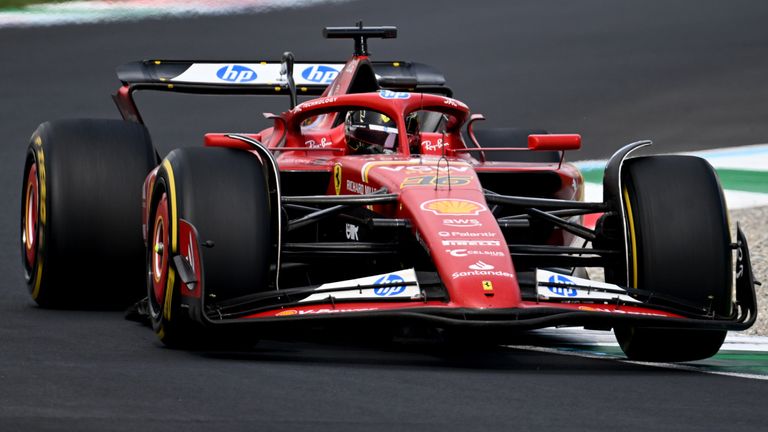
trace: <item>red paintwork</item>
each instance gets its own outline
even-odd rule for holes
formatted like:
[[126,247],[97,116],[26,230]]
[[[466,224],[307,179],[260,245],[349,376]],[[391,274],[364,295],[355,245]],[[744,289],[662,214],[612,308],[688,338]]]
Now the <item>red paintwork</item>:
[[[354,58],[347,66],[323,97],[300,104],[275,120],[274,132],[263,142],[275,151],[280,168],[285,171],[300,170],[341,171],[341,184],[337,185],[333,179],[326,189],[329,194],[366,194],[382,188],[400,194],[400,205],[376,205],[372,209],[386,216],[409,219],[417,236],[428,251],[448,291],[451,302],[441,306],[469,308],[510,308],[522,306],[516,273],[503,235],[487,204],[476,172],[528,170],[556,171],[562,178],[564,186],[553,198],[574,199],[582,194],[582,178],[575,167],[564,163],[558,170],[558,164],[482,163],[468,154],[450,154],[451,150],[467,148],[459,132],[471,114],[464,102],[434,94],[402,93],[395,98],[385,98],[379,93],[343,94],[354,69],[359,66],[362,58]],[[400,131],[396,153],[373,155],[347,155],[343,122],[333,128],[335,113],[354,107],[363,107],[383,113],[394,121]],[[405,133],[405,118],[409,113],[420,110],[439,111],[456,119],[443,133],[422,133],[414,138]],[[403,308],[408,304],[398,303],[392,305],[351,303],[343,306],[353,308]],[[410,154],[409,138],[419,140],[421,156]],[[327,309],[328,305],[314,305],[294,309],[315,311]],[[559,145],[572,146],[574,135],[559,138]],[[309,152],[306,148],[323,143],[316,151]],[[554,141],[542,141],[542,146],[553,145]],[[494,287],[490,290],[482,288],[489,283]],[[274,312],[254,316],[275,316]],[[311,128],[301,128],[308,123],[313,124]],[[564,241],[566,237],[561,234],[557,240]],[[425,306],[420,301],[411,306]]]
[[[168,275],[169,261],[169,257],[171,253],[170,230],[170,221],[167,196],[164,192],[158,203],[154,222],[152,235],[149,239],[150,257],[149,264],[152,268],[151,282],[155,299],[158,305],[162,305],[164,299]],[[163,244],[163,250],[156,250],[156,244]]]
[[289,307],[253,314],[242,318],[243,319],[289,316],[320,314],[327,314],[357,312],[383,311],[387,310],[410,309],[428,307],[445,307],[444,303],[434,301],[426,302],[418,301],[420,302],[384,303],[371,302],[337,303],[335,307],[329,304],[313,305],[305,305]]
[[27,179],[27,188],[25,194],[24,230],[25,234],[25,256],[27,264],[30,269],[34,265],[37,253],[38,219],[38,210],[39,190],[37,174],[37,164],[35,163],[30,166]]
[[133,89],[128,85],[123,85],[117,91],[114,99],[122,116],[123,116],[124,120],[139,123],[143,123],[140,114],[132,96]]
[[[206,133],[204,136],[204,145],[208,147],[224,147],[245,150],[250,150],[253,148],[249,144],[241,140],[230,138],[227,133]],[[256,140],[261,141],[261,134],[243,134],[243,135]]]
[[[252,319],[278,317],[292,317],[304,315],[337,314],[360,312],[407,310],[416,312],[420,309],[427,308],[433,310],[437,308],[455,308],[455,305],[431,301],[429,302],[409,302],[387,303],[365,302],[326,304],[304,305],[288,307],[258,313],[246,316],[241,319]],[[522,302],[518,307],[522,309],[540,308],[561,309],[585,312],[592,312],[602,314],[609,314],[647,316],[671,318],[685,318],[680,315],[655,309],[642,307],[621,305],[623,306],[599,304],[580,304],[535,302]]]
[[[629,314],[680,317],[672,314],[638,306],[626,306],[522,301],[516,273],[505,239],[485,199],[477,173],[533,171],[555,172],[560,178],[562,186],[549,197],[567,200],[583,200],[583,178],[576,167],[567,163],[486,162],[482,152],[466,152],[475,145],[464,143],[460,132],[470,118],[470,109],[460,101],[439,95],[401,92],[391,98],[379,93],[348,93],[353,79],[362,66],[367,67],[367,56],[358,56],[351,59],[320,98],[304,102],[279,115],[264,114],[275,122],[272,127],[248,136],[258,140],[273,151],[281,171],[312,171],[335,172],[326,188],[326,194],[368,194],[382,188],[399,195],[399,203],[368,207],[383,216],[410,219],[414,234],[428,252],[447,290],[450,301],[356,302],[303,305],[266,311],[240,318],[239,320],[333,313],[408,310],[416,311],[420,308],[525,309],[546,307],[606,314]],[[383,113],[392,119],[399,130],[397,146],[394,154],[348,155],[343,125],[336,113],[362,107]],[[445,129],[445,133],[422,132],[415,136],[407,134],[405,120],[410,113],[422,110],[443,112],[454,119]],[[515,151],[578,149],[582,143],[580,135],[530,135],[528,148]],[[180,253],[187,258],[191,254],[198,280],[202,281],[200,253],[194,227],[180,224]],[[205,145],[252,150],[241,141],[229,138],[224,134],[206,134]],[[118,102],[130,114],[134,107],[128,87],[122,87],[117,95]],[[573,236],[557,230],[550,239],[551,244],[569,244]],[[145,200],[150,198],[156,170],[147,177],[145,184]],[[198,284],[187,296],[201,297],[202,287]],[[417,149],[418,154],[411,154],[411,148]]]
[[142,229],[143,237],[146,247],[149,243],[147,230],[148,228],[149,212],[151,210],[147,204],[151,197],[152,192],[155,182],[159,166],[153,169],[147,176],[142,187]]
[[604,213],[592,213],[594,214],[589,214],[584,216],[584,226],[591,229],[594,229],[599,218]]
[[528,147],[530,150],[541,151],[548,151],[577,150],[581,148],[581,136],[577,134],[533,134],[528,136]]
[[614,304],[584,304],[570,303],[524,302],[521,306],[525,308],[538,308],[542,307],[549,308],[553,307],[557,308],[599,313],[621,314],[625,314],[641,316],[649,316],[673,318],[685,318],[681,315],[646,307],[622,305],[618,306]]

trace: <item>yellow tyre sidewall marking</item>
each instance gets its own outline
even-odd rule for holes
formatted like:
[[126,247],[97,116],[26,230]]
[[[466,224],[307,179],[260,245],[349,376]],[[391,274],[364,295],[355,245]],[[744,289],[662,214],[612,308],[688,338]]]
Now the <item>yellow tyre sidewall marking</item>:
[[177,253],[177,223],[170,223],[177,220],[177,209],[175,185],[175,180],[173,171],[170,162],[166,159],[163,163],[163,167],[165,168],[169,183],[168,187],[169,191],[170,211],[169,224],[172,230],[171,233],[172,253]]
[[46,202],[47,196],[45,160],[41,137],[39,135],[33,138],[33,145],[37,167],[38,183],[38,224],[36,261],[35,280],[31,296],[36,300],[40,293],[43,269],[43,256],[40,252],[44,247],[44,233],[47,220],[47,213]]
[[628,190],[625,186],[623,192],[627,216],[630,246],[632,257],[632,285],[633,289],[638,287],[638,276],[637,249],[636,234],[635,229],[634,218]]
[[[168,198],[170,202],[170,212],[168,224],[171,228],[171,254],[175,254],[178,248],[177,239],[177,209],[175,185],[175,180],[172,166],[167,158],[162,164],[166,171],[168,182]],[[175,283],[175,272],[171,265],[171,260],[169,256],[168,263],[168,276],[163,308],[163,317],[170,322],[171,317],[173,294],[173,290]]]
[[171,268],[169,262],[169,272],[167,282],[167,286],[164,301],[163,315],[166,320],[170,321],[171,317],[172,305],[175,280],[175,271]]

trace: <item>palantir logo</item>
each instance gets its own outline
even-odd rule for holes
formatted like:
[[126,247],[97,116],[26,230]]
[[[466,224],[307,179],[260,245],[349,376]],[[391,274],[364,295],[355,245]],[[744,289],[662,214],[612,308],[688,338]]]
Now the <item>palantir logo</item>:
[[[395,285],[391,286],[381,287],[374,289],[374,294],[378,296],[394,296],[400,294],[405,291],[406,287],[403,285]],[[400,282],[404,282],[404,280],[401,276],[394,274],[390,274],[381,277],[374,282],[375,285],[387,283],[392,284]]]
[[228,65],[219,69],[216,74],[219,79],[230,82],[239,83],[249,82],[256,80],[257,76],[256,72],[246,66],[236,65]]
[[308,81],[316,83],[330,83],[339,75],[339,71],[334,68],[328,66],[322,65],[315,65],[307,68],[302,71],[301,76]]
[[[568,288],[560,286],[550,286],[549,290],[556,295],[560,296],[571,297],[577,296],[578,290],[574,288]],[[572,285],[576,285],[570,279],[563,275],[552,275],[549,279],[550,284],[551,283],[565,284]]]

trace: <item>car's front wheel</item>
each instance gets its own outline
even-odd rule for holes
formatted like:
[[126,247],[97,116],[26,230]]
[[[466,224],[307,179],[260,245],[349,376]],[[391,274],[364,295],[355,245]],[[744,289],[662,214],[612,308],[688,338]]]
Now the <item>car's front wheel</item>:
[[[716,173],[710,164],[701,158],[689,156],[648,156],[626,160],[623,172],[623,197],[626,214],[627,243],[628,254],[627,285],[656,293],[649,301],[660,306],[681,307],[704,316],[730,316],[732,309],[732,253],[726,203]],[[687,361],[707,358],[717,353],[725,338],[726,330],[705,330],[644,327],[640,325],[615,327],[615,335],[623,351],[630,359],[652,361]]]
[[[158,171],[149,199],[148,245],[146,253],[147,282],[150,317],[155,331],[162,342],[168,346],[189,348],[215,344],[220,336],[203,325],[200,307],[270,289],[268,281],[272,247],[270,209],[264,173],[259,159],[250,153],[239,150],[216,148],[185,148],[171,151]],[[173,257],[183,252],[179,250],[181,219],[196,227],[199,242],[208,246],[200,248],[202,267],[202,298],[194,298],[195,294],[184,286],[173,263]]]

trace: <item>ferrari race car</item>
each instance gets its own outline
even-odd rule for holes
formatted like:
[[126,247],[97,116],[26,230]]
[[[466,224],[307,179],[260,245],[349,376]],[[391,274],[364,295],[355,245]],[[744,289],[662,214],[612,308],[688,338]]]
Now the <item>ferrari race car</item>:
[[[461,335],[503,341],[524,330],[556,326],[580,326],[614,332],[628,358],[655,361],[685,361],[710,357],[719,350],[727,331],[749,328],[756,319],[755,286],[745,236],[739,228],[732,242],[725,200],[714,169],[703,159],[687,156],[628,156],[651,141],[634,142],[619,149],[605,166],[602,202],[585,202],[583,179],[577,167],[564,161],[564,152],[581,148],[580,135],[511,128],[475,128],[483,117],[455,98],[439,70],[421,63],[370,60],[367,39],[396,37],[396,28],[359,26],[324,28],[324,37],[353,39],[355,53],[347,63],[298,63],[289,52],[279,62],[141,61],[117,68],[122,85],[113,97],[124,120],[68,120],[43,123],[32,135],[24,170],[21,213],[22,258],[28,289],[40,307],[82,308],[138,302],[160,339],[169,346],[190,347],[218,338],[289,337],[312,331],[374,329],[399,334]],[[286,95],[291,108],[281,114],[265,114],[273,126],[256,133],[208,133],[202,147],[177,148],[162,158],[153,145],[132,96],[139,90],[216,94]],[[604,282],[590,279],[596,269],[604,274]]]

